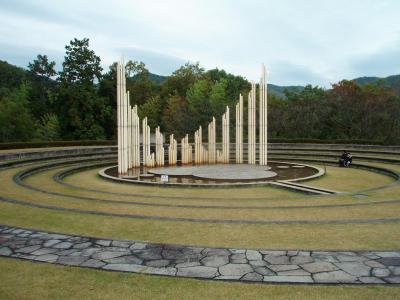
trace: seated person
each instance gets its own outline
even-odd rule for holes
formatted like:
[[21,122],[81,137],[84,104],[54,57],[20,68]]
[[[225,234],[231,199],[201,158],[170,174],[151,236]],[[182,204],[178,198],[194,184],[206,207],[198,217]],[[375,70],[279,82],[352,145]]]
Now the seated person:
[[339,166],[342,167],[349,167],[352,162],[352,155],[346,151],[343,151],[343,152],[339,160]]
[[347,167],[349,167],[352,162],[352,156],[348,151],[347,153],[347,157],[345,161],[346,168]]

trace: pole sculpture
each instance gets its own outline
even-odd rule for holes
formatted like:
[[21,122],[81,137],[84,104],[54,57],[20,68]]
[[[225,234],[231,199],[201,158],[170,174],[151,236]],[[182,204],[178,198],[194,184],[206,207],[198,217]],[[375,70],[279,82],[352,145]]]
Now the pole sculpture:
[[156,165],[159,166],[164,166],[164,162],[165,156],[163,145],[163,136],[161,132],[160,133],[160,129],[159,125],[156,129]]
[[124,64],[121,60],[117,64],[117,104],[118,142],[118,174],[127,174],[129,167],[129,162],[130,154],[129,156],[128,136],[129,134],[128,129],[129,107],[128,103],[129,99],[129,95],[126,91],[125,71]]
[[[124,167],[124,173],[127,173],[129,166],[129,152],[128,137],[129,133],[128,128],[129,130],[128,123],[128,95],[125,91],[123,98],[123,125],[124,123],[123,130],[124,134],[123,137],[123,141],[124,145],[123,149],[124,157],[123,155]],[[126,86],[125,83],[125,76],[124,79],[124,86]]]
[[170,136],[170,143],[168,149],[168,157],[169,161],[168,163],[170,166],[178,164],[177,163],[177,142],[175,138],[174,140],[174,136],[172,133]]
[[205,148],[202,142],[202,126],[200,126],[198,130],[195,133],[195,164],[202,164],[208,161],[208,152]]
[[132,168],[132,155],[131,151],[132,143],[132,119],[130,101],[130,95],[128,90],[126,93],[126,106],[127,104],[126,111],[126,115],[127,117],[126,124],[127,150],[126,148],[127,154],[127,162],[128,170]]
[[151,133],[150,128],[147,124],[147,117],[145,117],[142,122],[143,130],[143,165],[146,167],[154,167],[155,163],[155,158],[154,153],[151,153],[150,144],[151,140],[150,142]]
[[[155,136],[156,144],[156,153],[151,153],[150,147],[151,141],[150,128],[147,123],[147,117],[142,120],[142,161],[140,148],[140,123],[137,106],[131,107],[130,102],[130,94],[126,90],[125,63],[121,60],[117,64],[117,119],[118,135],[118,174],[123,175],[127,174],[129,169],[140,167],[141,161],[145,167],[164,166],[165,162],[165,151],[163,145],[164,139],[159,127],[157,127]],[[216,150],[216,121],[214,117],[208,126],[208,149],[203,145],[202,136],[202,126],[195,132],[194,159],[196,164],[210,163],[230,163],[230,118],[228,105],[222,117],[222,150]],[[268,161],[267,136],[267,88],[265,67],[263,64],[259,88],[259,165],[267,165]],[[256,140],[256,86],[253,82],[248,97],[248,164],[256,164],[257,145]],[[239,95],[239,101],[236,105],[236,157],[235,161],[239,164],[244,162],[243,147],[243,96]],[[193,157],[192,146],[189,142],[188,134],[181,141],[181,164],[192,164]],[[172,133],[168,149],[168,165],[177,165],[177,143]]]
[[137,105],[135,105],[132,109],[132,158],[133,162],[132,163],[134,168],[140,167],[140,123],[139,118],[137,114]]
[[236,163],[238,164],[242,164],[243,162],[243,97],[240,93],[239,99],[239,103],[236,104]]
[[221,157],[222,163],[229,163],[230,154],[230,150],[229,127],[229,108],[230,107],[226,106],[226,112],[223,114],[222,119],[222,155]]
[[137,106],[132,108],[130,104],[130,96],[126,89],[125,67],[122,60],[117,63],[117,109],[118,153],[118,174],[123,175],[128,174],[128,170],[134,167],[140,167],[140,131],[139,118],[137,114]]
[[211,164],[215,164],[216,162],[216,121],[214,117],[213,117],[212,121],[209,123],[208,128],[208,163]]
[[262,69],[262,74],[260,82],[259,92],[260,106],[260,124],[259,122],[260,130],[259,136],[260,142],[260,165],[267,165],[267,109],[267,95],[266,74],[265,67],[263,64]]
[[226,134],[225,138],[226,140],[226,147],[225,152],[226,150],[225,159],[225,163],[229,164],[230,160],[230,110],[228,106],[226,108],[226,116],[225,114],[226,122],[226,131],[225,129]]
[[118,149],[118,174],[122,174],[123,173],[122,162],[122,156],[123,158],[122,151],[122,138],[121,113],[122,109],[121,108],[121,93],[120,95],[121,87],[121,78],[120,74],[121,62],[118,62],[117,65],[117,129]]
[[181,139],[181,161],[183,165],[186,164],[191,164],[192,162],[192,147],[189,143],[189,138],[187,133],[185,137]]
[[251,90],[249,93],[248,98],[248,163],[251,164],[255,164],[256,160],[256,121],[256,88],[254,83],[252,83]]

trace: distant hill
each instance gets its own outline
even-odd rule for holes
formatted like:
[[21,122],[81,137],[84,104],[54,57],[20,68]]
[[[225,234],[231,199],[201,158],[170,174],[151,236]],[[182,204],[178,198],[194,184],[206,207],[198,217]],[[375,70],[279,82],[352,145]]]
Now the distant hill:
[[168,76],[159,75],[151,73],[149,75],[150,80],[159,85],[163,83],[166,79],[167,81]]
[[400,95],[400,75],[391,75],[393,76],[383,77],[385,78],[377,77],[362,77],[354,79],[354,81],[358,83],[359,85],[374,84],[381,84],[381,85],[389,87],[393,89],[397,95]]
[[[272,84],[268,84],[268,91],[280,97],[285,97],[284,91],[287,89],[287,90],[292,91],[296,90],[297,91],[302,91],[304,88],[304,86],[280,86]],[[157,84],[162,84],[166,79],[167,81],[168,76],[159,75],[152,73],[150,73],[150,80]]]
[[[27,70],[8,63],[8,62],[0,60],[0,88],[6,88],[10,89],[18,87],[29,75]],[[352,79],[360,85],[375,83],[381,84],[385,86],[391,87],[397,95],[400,95],[400,75],[392,75],[384,78],[380,77],[361,77]],[[287,88],[288,91],[302,91],[304,88],[304,86],[281,86],[272,84],[268,84],[268,91],[280,97],[285,98],[284,92]],[[150,80],[159,85],[163,83],[169,77],[166,76],[150,73]]]
[[28,72],[24,69],[8,63],[8,62],[0,60],[0,88],[3,89],[13,89],[19,87],[22,82],[27,78],[28,74]]
[[284,95],[285,90],[287,90],[291,92],[296,91],[301,92],[304,88],[304,86],[280,86],[272,84],[268,84],[267,89],[268,87],[268,92],[272,93],[282,98],[286,98],[285,93]]

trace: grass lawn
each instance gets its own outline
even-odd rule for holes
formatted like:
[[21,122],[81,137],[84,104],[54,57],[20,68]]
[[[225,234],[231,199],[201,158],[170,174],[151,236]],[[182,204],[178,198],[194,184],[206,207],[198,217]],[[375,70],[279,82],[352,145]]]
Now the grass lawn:
[[[270,221],[279,220],[316,220],[339,219],[357,219],[374,218],[395,217],[400,214],[400,203],[388,204],[380,204],[365,206],[322,208],[277,209],[236,209],[186,208],[129,205],[128,204],[95,202],[82,199],[66,198],[66,197],[50,195],[28,190],[18,186],[10,181],[9,188],[1,193],[6,196],[15,196],[36,203],[40,203],[85,210],[122,214],[132,214],[150,216],[177,217],[180,218],[197,218],[223,220],[233,219],[238,220],[266,220]],[[27,182],[35,186],[52,191],[58,191],[72,195],[88,197],[98,197],[95,193],[77,190],[72,188],[62,186],[54,182],[51,178],[55,170],[51,170],[28,177]],[[119,200],[128,198],[126,196],[108,195],[103,195],[98,198]],[[292,205],[300,205],[298,199],[291,199]],[[265,193],[271,191],[280,191],[277,189],[265,188]],[[224,189],[226,197],[230,192],[229,190]],[[4,179],[7,180],[8,172],[4,172],[6,176]],[[94,178],[95,181],[102,181],[98,178]],[[158,198],[151,200],[157,202]],[[253,188],[249,188],[249,193]],[[242,193],[244,189],[239,189]],[[219,199],[214,201],[219,203]],[[186,191],[193,189],[184,189]]]
[[263,225],[221,224],[149,220],[108,217],[27,207],[19,205],[0,202],[0,223],[15,226],[28,227],[58,232],[108,238],[130,239],[164,243],[211,246],[277,249],[394,249],[400,248],[400,239],[399,222],[368,224],[328,225]]
[[[132,239],[168,243],[215,246],[287,249],[305,248],[318,249],[394,249],[400,247],[400,239],[399,222],[375,224],[323,225],[259,225],[219,224],[131,219],[47,210],[0,202],[0,223],[4,224],[77,234],[126,239]],[[254,210],[242,209],[195,209],[147,207],[122,204],[108,204],[45,194],[28,190],[13,183],[12,176],[24,167],[0,171],[0,185],[5,186],[0,192],[3,196],[14,197],[40,203],[46,203],[60,206],[111,212],[178,217],[190,217],[224,219],[263,220],[290,220],[303,219],[316,220],[349,218],[360,219],[371,217],[388,217],[399,216],[400,204],[382,204],[367,206],[336,208],[281,209]],[[175,203],[202,205],[212,202],[216,205],[280,205],[285,206],[348,203],[375,201],[374,197],[359,199],[351,196],[313,197],[302,196],[298,198],[277,197],[269,199],[247,200],[212,199],[206,200],[192,199],[188,203],[185,199],[149,198],[148,202],[163,203]],[[28,178],[29,183],[79,196],[82,191],[62,186],[53,181],[50,177],[59,170],[50,170]],[[68,177],[75,180],[87,180],[84,184],[99,183],[113,184],[99,179],[94,170]],[[208,193],[209,196],[215,191],[227,195],[232,194],[232,190],[224,189],[157,189],[154,194],[164,190],[170,192],[176,191]],[[120,186],[135,192],[137,187],[142,192],[152,193],[151,188],[147,187],[129,186],[116,184],[114,188],[118,190]],[[101,194],[105,198],[140,201],[143,199],[130,196],[119,196]],[[236,195],[238,191],[258,194],[263,190],[268,192],[268,188],[251,188],[247,189],[234,189]],[[347,171],[366,172],[361,170],[341,169]],[[386,176],[375,174],[382,179],[387,180]],[[101,193],[93,193],[97,197]]]
[[110,272],[72,267],[59,266],[4,258],[0,258],[0,298],[9,300],[18,299],[162,299],[342,299],[396,299],[400,293],[400,287],[374,286],[340,286],[269,284],[248,284],[177,278],[124,273]]
[[[61,170],[62,169],[51,170],[45,171],[27,178],[26,182],[34,186],[51,191],[63,193],[70,195],[88,197],[111,200],[135,201],[153,203],[180,205],[223,206],[272,206],[313,205],[354,203],[374,201],[371,199],[361,199],[346,195],[329,196],[307,195],[289,191],[283,189],[272,187],[259,187],[228,189],[207,189],[185,188],[162,188],[137,185],[117,184],[100,179],[97,175],[96,170],[87,171],[67,177],[65,181],[81,187],[97,188],[98,185],[111,184],[112,188],[104,188],[103,190],[109,192],[120,192],[129,193],[133,195],[118,195],[95,192],[77,189],[59,184],[52,180],[52,176]],[[14,184],[10,178],[17,171],[8,171],[0,172],[0,179],[4,180],[4,184],[8,181],[8,189],[10,192],[15,188],[17,193],[26,194],[31,194],[36,192],[28,191]],[[180,198],[165,198],[164,195],[168,195],[169,197],[180,196]],[[208,197],[205,199],[198,199],[193,197]],[[250,198],[252,197],[258,197],[258,199]],[[42,196],[45,197],[45,195],[38,193]],[[146,197],[148,195],[153,197]]]
[[[315,187],[325,188],[334,190],[338,191],[349,192],[353,192],[365,189],[377,187],[386,185],[391,183],[395,180],[388,176],[369,171],[359,169],[351,168],[342,168],[338,167],[326,166],[326,175],[315,180],[309,181],[305,184]],[[387,164],[386,167],[390,167]]]

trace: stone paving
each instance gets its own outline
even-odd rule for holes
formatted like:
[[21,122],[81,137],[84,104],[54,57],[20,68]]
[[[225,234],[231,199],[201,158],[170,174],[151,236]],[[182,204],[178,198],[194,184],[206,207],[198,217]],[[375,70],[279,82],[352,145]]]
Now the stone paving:
[[304,250],[258,250],[196,247],[139,242],[135,241],[101,239],[45,232],[0,225],[0,256],[72,266],[76,266],[115,271],[172,276],[238,281],[296,283],[396,284],[400,283],[400,251],[326,251]]
[[242,164],[218,164],[216,165],[186,166],[156,168],[151,169],[147,172],[154,174],[161,175],[163,174],[173,176],[192,176],[196,178],[215,180],[261,180],[276,176],[277,173],[270,171],[271,167],[265,166]]

